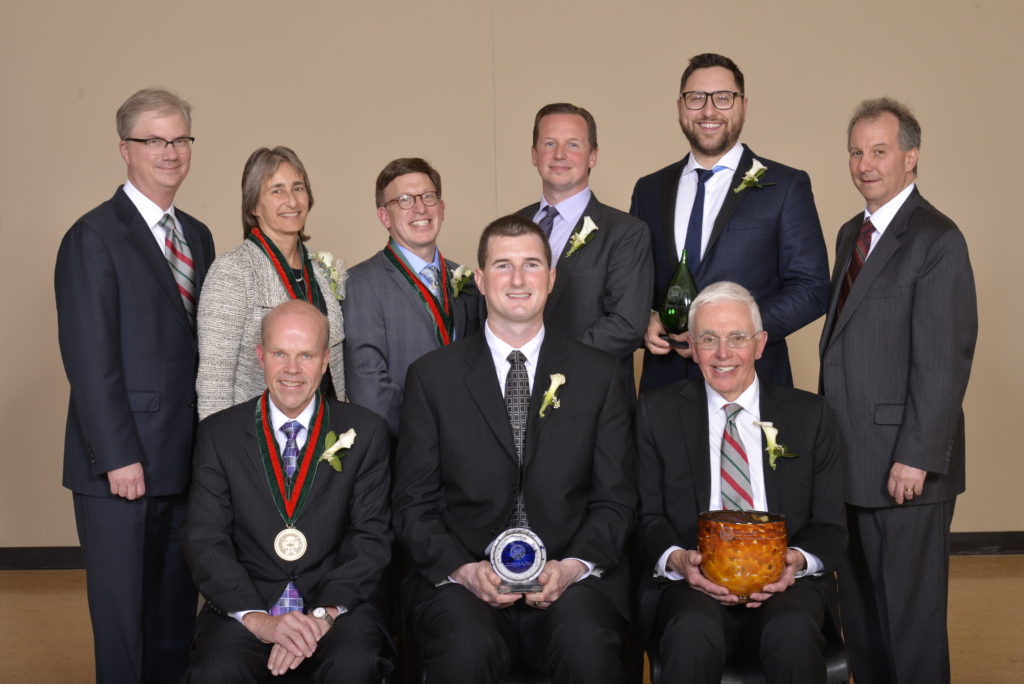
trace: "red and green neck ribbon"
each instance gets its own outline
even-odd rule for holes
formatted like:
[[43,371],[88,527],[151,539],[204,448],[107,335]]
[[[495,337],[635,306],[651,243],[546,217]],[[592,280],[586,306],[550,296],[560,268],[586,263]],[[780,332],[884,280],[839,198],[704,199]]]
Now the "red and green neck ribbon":
[[291,482],[286,476],[283,461],[269,416],[269,389],[261,395],[257,403],[255,414],[257,440],[272,499],[286,525],[292,526],[301,513],[313,485],[320,455],[324,450],[324,442],[330,420],[329,406],[318,390],[314,397],[317,408],[310,422],[306,444],[300,452],[294,476]]
[[453,297],[451,279],[446,262],[438,250],[440,269],[440,300],[431,293],[412,269],[393,240],[390,240],[384,251],[385,256],[417,291],[433,319],[438,342],[442,346],[449,344],[454,336],[454,317],[451,304]]
[[308,251],[300,240],[296,237],[302,261],[302,275],[306,286],[305,290],[295,276],[282,253],[273,241],[265,236],[258,227],[253,227],[246,239],[256,244],[271,262],[280,280],[291,299],[303,299],[319,309],[321,296]]

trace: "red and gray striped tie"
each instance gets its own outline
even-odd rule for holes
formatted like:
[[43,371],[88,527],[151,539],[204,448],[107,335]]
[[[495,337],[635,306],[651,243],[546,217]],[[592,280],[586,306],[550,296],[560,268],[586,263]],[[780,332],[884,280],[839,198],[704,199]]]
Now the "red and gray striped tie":
[[720,449],[721,485],[721,496],[723,509],[732,510],[752,510],[754,506],[751,489],[748,460],[734,418],[743,408],[738,404],[726,404],[723,408],[726,415],[726,424]]
[[184,306],[191,320],[195,322],[196,303],[195,298],[195,274],[191,251],[170,214],[164,214],[158,225],[165,229],[165,237],[166,257],[174,279],[182,298]]

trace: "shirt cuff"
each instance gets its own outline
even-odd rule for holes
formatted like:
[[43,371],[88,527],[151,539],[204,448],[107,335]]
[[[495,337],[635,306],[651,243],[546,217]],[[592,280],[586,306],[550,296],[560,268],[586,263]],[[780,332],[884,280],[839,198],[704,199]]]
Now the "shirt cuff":
[[677,581],[685,579],[683,575],[667,568],[667,560],[672,553],[677,550],[684,550],[680,546],[670,546],[659,558],[655,567],[654,577],[663,577],[672,581]]
[[795,573],[795,578],[800,578],[806,576],[816,577],[823,574],[824,566],[823,562],[816,556],[797,547],[790,547],[800,552],[805,557],[805,568]]
[[595,572],[596,564],[587,561],[579,558],[567,558],[564,560],[575,560],[581,563],[586,567],[586,571],[577,581],[581,581],[592,575],[599,576],[601,575],[599,573]]
[[239,623],[244,625],[243,620],[244,616],[250,613],[258,612],[260,613],[269,614],[267,610],[259,609],[254,609],[250,610],[245,610],[229,613],[229,616],[233,618],[239,622]]

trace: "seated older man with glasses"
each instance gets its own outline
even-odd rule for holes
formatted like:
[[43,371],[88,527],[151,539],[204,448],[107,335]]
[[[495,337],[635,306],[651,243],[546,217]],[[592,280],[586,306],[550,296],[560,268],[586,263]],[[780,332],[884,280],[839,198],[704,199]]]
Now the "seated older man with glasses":
[[[758,652],[768,682],[825,682],[824,625],[833,619],[836,590],[833,573],[848,543],[842,499],[839,440],[829,407],[817,395],[760,381],[754,367],[768,340],[756,302],[745,288],[729,281],[707,285],[690,307],[690,329],[694,359],[704,377],[689,379],[641,395],[637,419],[640,497],[639,533],[648,592],[657,591],[656,609],[641,617],[653,628],[648,646],[660,654],[662,682],[720,682],[725,661],[740,647]],[[700,512],[723,509],[754,510],[785,514],[789,545],[781,578],[743,598],[706,578],[697,546],[697,523]],[[760,423],[772,423],[791,458],[768,458]]]

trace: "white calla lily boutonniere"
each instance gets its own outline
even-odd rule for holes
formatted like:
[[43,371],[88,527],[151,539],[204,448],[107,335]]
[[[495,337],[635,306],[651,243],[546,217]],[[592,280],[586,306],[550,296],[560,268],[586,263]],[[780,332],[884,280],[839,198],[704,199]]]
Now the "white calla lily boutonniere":
[[313,259],[324,267],[331,287],[331,291],[335,298],[340,300],[344,298],[344,289],[343,285],[348,275],[343,260],[336,258],[330,251],[318,251],[313,253]]
[[565,254],[566,257],[571,257],[574,253],[593,239],[594,233],[598,230],[598,226],[589,216],[585,216],[581,230],[571,236],[569,242],[569,249]]
[[777,468],[776,462],[778,458],[794,458],[798,455],[788,451],[786,446],[777,442],[778,432],[778,428],[774,427],[773,423],[768,421],[754,421],[754,424],[759,426],[764,433],[767,445],[765,450],[768,455],[770,467],[774,470]]
[[548,389],[544,392],[542,403],[539,411],[539,415],[542,419],[549,407],[556,410],[560,408],[560,401],[556,394],[561,386],[566,383],[566,377],[560,373],[550,374],[550,383]]
[[750,187],[759,188],[775,185],[775,183],[761,183],[760,180],[767,171],[767,167],[756,159],[753,159],[751,167],[743,177],[739,185],[733,189],[733,193],[738,193]]
[[458,297],[469,281],[472,276],[472,269],[464,265],[461,265],[452,272],[451,283],[454,297]]
[[335,471],[341,472],[342,468],[340,451],[349,449],[353,446],[356,436],[355,430],[351,428],[338,436],[332,431],[327,434],[325,438],[325,449],[319,460],[328,462]]

